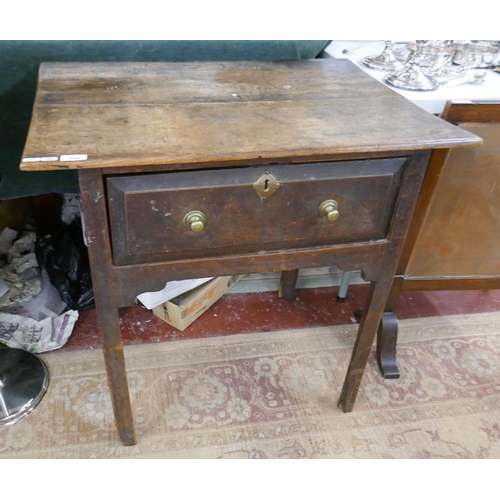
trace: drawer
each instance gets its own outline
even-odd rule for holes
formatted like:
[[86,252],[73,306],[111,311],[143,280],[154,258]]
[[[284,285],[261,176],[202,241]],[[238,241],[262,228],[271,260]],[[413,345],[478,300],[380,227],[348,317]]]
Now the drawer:
[[252,253],[384,239],[388,232],[406,158],[390,158],[358,161],[280,165],[120,176],[107,178],[108,200],[114,260],[117,265]]

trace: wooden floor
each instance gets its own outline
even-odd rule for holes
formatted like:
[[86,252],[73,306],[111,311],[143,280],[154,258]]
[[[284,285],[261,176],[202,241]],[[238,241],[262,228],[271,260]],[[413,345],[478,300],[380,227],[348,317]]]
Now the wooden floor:
[[[363,307],[368,288],[366,284],[351,285],[344,303],[336,302],[338,287],[309,288],[297,290],[296,300],[290,303],[280,300],[275,291],[269,291],[250,293],[229,293],[224,296],[183,332],[171,327],[139,306],[123,309],[121,317],[124,344],[133,344],[169,341],[177,339],[197,338],[295,328],[349,324],[355,322],[354,311]],[[396,311],[400,319],[497,311],[500,310],[500,290],[479,291],[402,292]],[[71,350],[93,348],[100,346],[95,310],[82,312],[73,332],[64,349]]]

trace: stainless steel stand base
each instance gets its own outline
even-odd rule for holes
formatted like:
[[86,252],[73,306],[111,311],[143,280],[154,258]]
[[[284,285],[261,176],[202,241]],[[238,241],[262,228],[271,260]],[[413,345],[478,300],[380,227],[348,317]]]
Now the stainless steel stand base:
[[45,395],[49,384],[49,373],[45,364],[35,355],[19,349],[6,348],[0,350],[0,428],[16,423],[33,411]]
[[418,91],[431,91],[437,89],[439,86],[439,82],[432,77],[424,75],[419,69],[415,70],[410,69],[403,72],[388,75],[383,79],[386,83],[400,89]]

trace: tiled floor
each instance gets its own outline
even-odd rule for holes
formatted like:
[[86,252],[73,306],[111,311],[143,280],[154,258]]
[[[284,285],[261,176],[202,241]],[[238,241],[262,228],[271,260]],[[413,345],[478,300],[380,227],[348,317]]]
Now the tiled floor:
[[[175,329],[138,306],[127,308],[121,311],[122,332],[124,344],[132,344],[245,333],[332,325],[347,324],[354,322],[353,312],[363,307],[368,289],[367,284],[356,284],[350,286],[345,303],[336,302],[338,288],[334,286],[317,288],[298,289],[295,301],[290,303],[280,300],[275,291],[267,291],[248,293],[229,293],[224,296],[183,332]],[[400,319],[456,314],[487,312],[500,310],[500,290],[483,291],[405,292],[401,294],[396,311]],[[70,350],[99,347],[100,343],[95,310],[81,312],[73,333],[64,349]]]

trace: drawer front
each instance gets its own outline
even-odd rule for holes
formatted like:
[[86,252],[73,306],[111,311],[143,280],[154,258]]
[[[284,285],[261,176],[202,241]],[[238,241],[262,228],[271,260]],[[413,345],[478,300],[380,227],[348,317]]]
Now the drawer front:
[[108,195],[112,240],[115,263],[119,265],[148,262],[251,253],[383,239],[387,235],[406,158],[392,158],[358,161],[281,165],[111,177],[107,179]]

